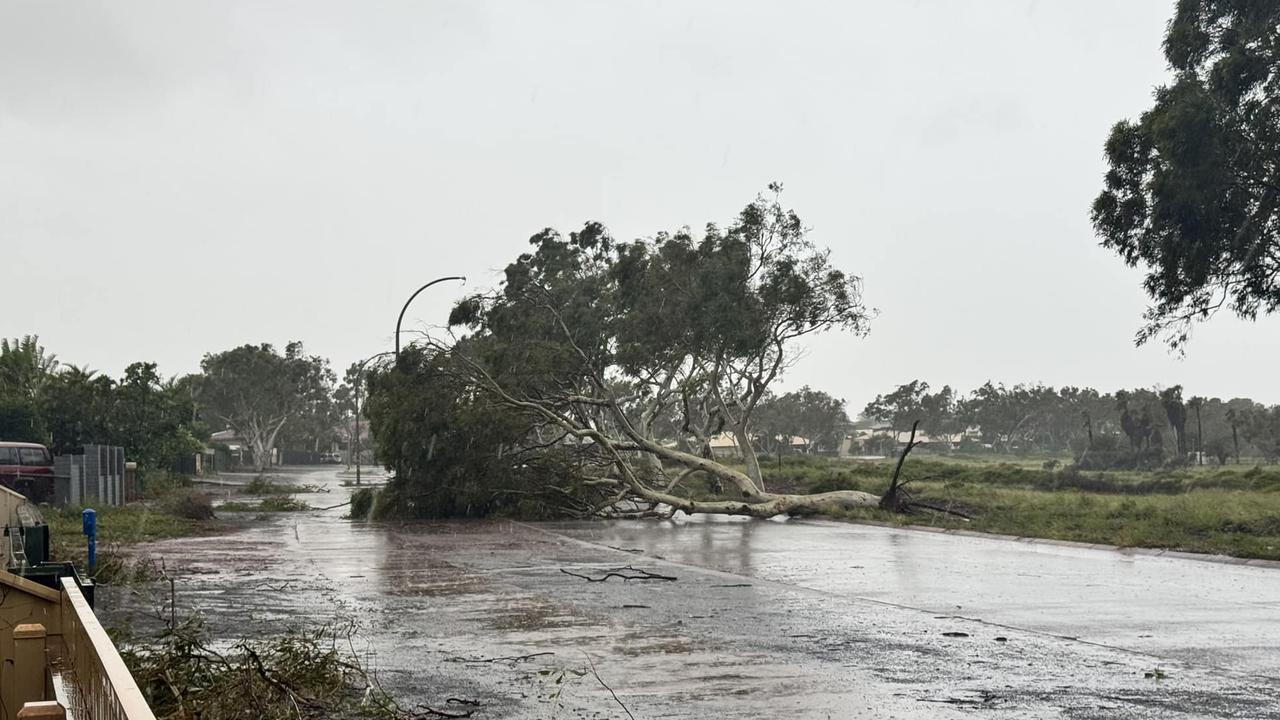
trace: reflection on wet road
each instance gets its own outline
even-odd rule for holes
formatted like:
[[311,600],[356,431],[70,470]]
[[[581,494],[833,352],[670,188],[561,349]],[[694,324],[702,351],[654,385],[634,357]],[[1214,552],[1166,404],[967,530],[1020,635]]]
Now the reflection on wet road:
[[[204,612],[216,634],[228,638],[349,614],[361,620],[363,648],[386,688],[410,705],[455,696],[483,700],[482,718],[625,717],[607,690],[592,677],[569,673],[567,687],[553,682],[560,669],[582,670],[588,657],[636,718],[949,718],[982,714],[1005,718],[1280,717],[1269,625],[1263,620],[1279,581],[1270,570],[814,522],[569,523],[532,526],[501,522],[378,524],[345,520],[339,510],[270,516],[228,536],[166,540],[145,549],[182,569],[178,603]],[[560,571],[589,575],[627,565],[677,577],[675,582],[589,582]],[[331,470],[294,478],[326,489],[307,499],[313,506],[333,505],[347,495]],[[108,620],[145,615],[146,599],[109,591],[101,595]]]
[[1280,678],[1280,568],[1221,563],[1052,543],[1026,542],[819,521],[792,522],[702,518],[670,523],[658,533],[651,522],[575,523],[554,525],[556,531],[609,546],[631,548],[674,561],[708,567],[844,596],[864,598],[1059,635],[1185,661]]

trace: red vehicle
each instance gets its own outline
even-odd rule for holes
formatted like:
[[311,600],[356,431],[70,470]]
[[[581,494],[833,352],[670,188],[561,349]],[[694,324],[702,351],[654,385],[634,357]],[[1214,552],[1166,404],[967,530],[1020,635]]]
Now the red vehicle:
[[21,493],[34,502],[43,502],[53,495],[54,465],[51,454],[45,446],[33,443],[0,441],[0,484]]

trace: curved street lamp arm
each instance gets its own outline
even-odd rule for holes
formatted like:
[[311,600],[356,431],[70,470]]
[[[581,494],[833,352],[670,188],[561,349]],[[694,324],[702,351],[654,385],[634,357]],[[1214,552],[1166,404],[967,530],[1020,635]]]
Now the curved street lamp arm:
[[400,331],[403,318],[407,309],[412,302],[421,292],[435,284],[446,281],[454,280],[458,280],[465,283],[466,279],[464,276],[450,276],[436,279],[425,284],[412,294],[405,303],[397,319],[395,335],[395,349],[394,353],[397,359],[400,351]]

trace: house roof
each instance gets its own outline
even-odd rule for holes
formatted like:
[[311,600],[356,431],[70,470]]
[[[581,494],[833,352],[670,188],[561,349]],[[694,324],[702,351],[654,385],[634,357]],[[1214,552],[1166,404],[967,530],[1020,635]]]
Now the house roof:
[[[723,432],[713,436],[709,439],[708,443],[712,449],[718,449],[737,448],[738,444],[734,435],[730,432]],[[790,436],[790,446],[806,446],[810,444],[808,439],[798,436]]]

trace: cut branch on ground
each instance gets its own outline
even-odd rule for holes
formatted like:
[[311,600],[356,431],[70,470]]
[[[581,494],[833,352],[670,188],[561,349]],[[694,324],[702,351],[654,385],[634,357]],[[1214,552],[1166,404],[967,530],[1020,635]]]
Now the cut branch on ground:
[[637,568],[628,566],[624,567],[605,570],[602,574],[596,577],[578,573],[562,568],[559,571],[564,574],[583,579],[589,582],[605,582],[611,578],[618,578],[624,581],[663,581],[670,582],[679,579],[674,576],[665,575]]

